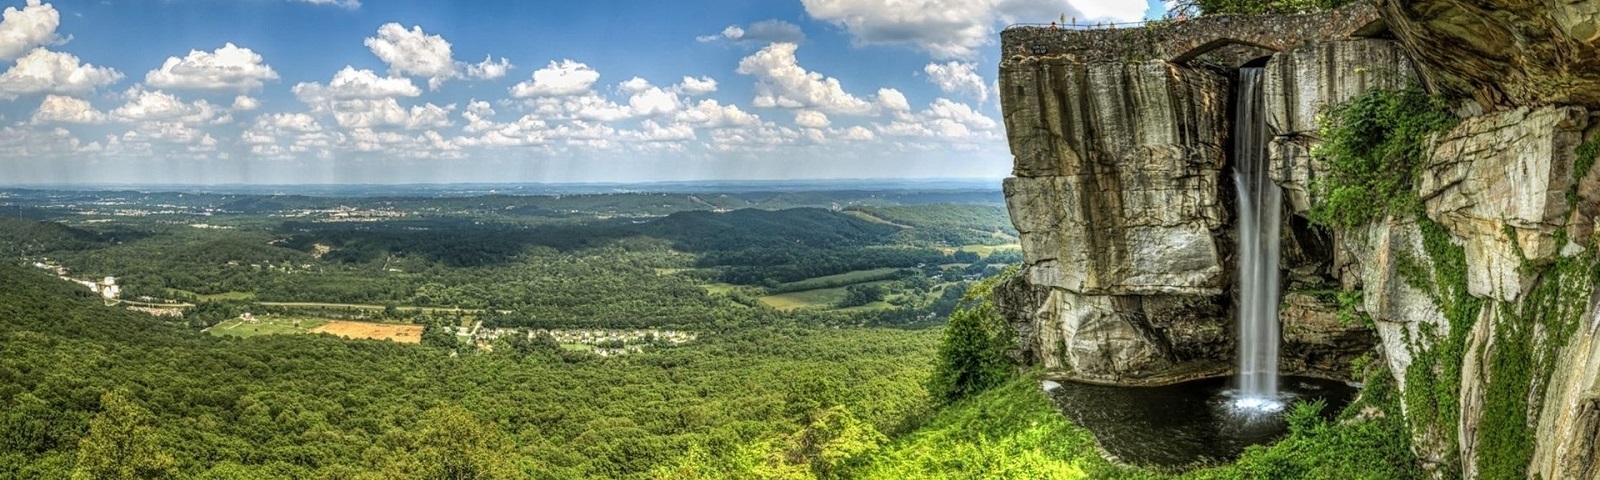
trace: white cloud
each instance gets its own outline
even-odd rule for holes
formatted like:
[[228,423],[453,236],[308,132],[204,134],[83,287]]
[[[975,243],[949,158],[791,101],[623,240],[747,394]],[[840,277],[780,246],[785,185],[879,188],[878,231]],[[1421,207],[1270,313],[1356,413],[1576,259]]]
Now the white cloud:
[[1070,3],[1087,19],[1102,19],[1121,22],[1137,21],[1143,19],[1149,7],[1147,3],[1140,1],[1116,0],[1074,0]]
[[981,101],[988,100],[988,88],[981,76],[975,73],[975,63],[951,61],[946,63],[929,63],[924,68],[928,80],[946,93],[963,94]]
[[185,58],[169,57],[159,69],[148,72],[144,81],[153,87],[162,88],[209,90],[229,90],[246,92],[260,89],[265,81],[278,80],[278,74],[268,65],[264,64],[262,56],[247,48],[240,48],[230,42],[210,53],[193,49]]
[[364,69],[360,70],[348,66],[336,73],[327,86],[313,82],[299,83],[292,88],[292,92],[301,100],[309,104],[319,104],[330,100],[379,99],[398,97],[413,97],[421,95],[421,90],[407,78],[399,77],[379,77],[373,71]]
[[585,64],[569,60],[551,61],[547,67],[533,72],[531,79],[514,85],[510,90],[511,96],[515,98],[564,96],[578,95],[587,92],[598,79],[600,74]]
[[761,122],[758,116],[744,111],[735,105],[723,105],[713,99],[706,99],[693,106],[677,113],[674,117],[676,121],[706,128],[744,127],[757,125]]
[[345,128],[372,128],[395,127],[409,130],[444,127],[452,124],[448,114],[456,108],[455,104],[440,106],[430,103],[408,107],[401,106],[393,97],[380,99],[360,99],[335,101],[323,108],[313,108],[318,113],[331,113],[338,125]]
[[0,77],[0,98],[12,98],[24,94],[52,93],[82,94],[122,79],[122,74],[108,67],[97,67],[91,64],[81,63],[77,56],[66,53],[49,51],[43,48],[36,48],[20,59]]
[[645,79],[638,77],[634,77],[618,84],[618,89],[623,92],[629,94],[636,94],[650,88],[650,83]]
[[27,5],[16,11],[16,6],[6,6],[5,13],[0,20],[0,59],[12,59],[17,58],[27,51],[34,50],[35,46],[52,45],[62,42],[62,38],[56,37],[56,27],[61,27],[61,14],[49,3],[41,3],[36,0],[27,0]]
[[486,80],[491,80],[501,78],[506,76],[510,69],[514,67],[509,60],[503,57],[497,61],[493,60],[491,56],[486,55],[484,61],[476,64],[467,65],[466,70],[466,75],[471,78]]
[[891,123],[878,126],[879,133],[886,136],[905,137],[927,137],[954,140],[999,139],[998,122],[978,112],[968,105],[943,98],[938,98],[926,109],[911,115],[900,115]]
[[718,84],[716,80],[708,76],[694,77],[685,76],[679,84],[673,87],[676,92],[689,96],[695,96],[706,95],[715,92],[718,88]]
[[890,113],[905,112],[910,111],[910,106],[904,95],[896,89],[890,88],[882,88],[878,91],[875,103],[877,107]]
[[1131,0],[801,0],[809,16],[843,27],[861,44],[908,45],[926,52],[939,59],[972,59],[977,57],[980,48],[993,42],[1000,25],[1021,22],[1049,22],[1064,16],[1087,20],[1133,21],[1141,19],[1147,7],[1146,2]]
[[244,95],[236,96],[232,104],[232,109],[236,111],[251,111],[259,108],[260,103],[257,99]]
[[334,6],[351,10],[359,9],[362,3],[358,0],[289,0],[294,2]]
[[128,92],[129,102],[109,112],[112,118],[126,122],[169,122],[184,125],[200,125],[229,123],[233,118],[224,109],[218,108],[205,100],[199,100],[192,103],[187,103],[172,95],[164,92],[138,89]]
[[43,4],[38,0],[28,0],[26,5],[20,10],[7,6],[0,21],[0,60],[8,60],[15,59],[37,47],[55,44],[61,41],[56,34],[60,21],[59,13],[49,4]]
[[460,75],[451,56],[451,44],[441,36],[425,34],[420,26],[414,26],[409,31],[399,23],[387,23],[378,28],[378,36],[366,38],[363,42],[376,56],[390,66],[390,75],[414,75],[427,78],[430,89],[435,89],[446,80],[458,77]]
[[639,80],[642,84],[636,83],[630,87],[624,86],[624,91],[632,90],[628,103],[633,116],[642,117],[669,114],[678,110],[681,104],[677,94],[658,87],[652,86],[635,76],[635,80]]
[[805,36],[799,26],[780,20],[772,19],[757,22],[746,28],[735,25],[728,26],[720,34],[695,37],[697,41],[704,43],[724,41],[736,43],[762,44],[769,43],[798,43],[804,40]]
[[861,126],[852,126],[844,131],[842,137],[849,140],[864,141],[870,141],[876,139],[876,135],[870,130]]
[[103,113],[97,110],[86,100],[72,97],[53,95],[47,95],[30,121],[35,124],[46,123],[66,123],[95,124],[104,122],[106,117]]
[[484,61],[474,64],[457,61],[452,58],[452,44],[439,35],[428,35],[418,25],[408,30],[402,24],[390,22],[379,27],[376,37],[365,38],[364,43],[377,57],[388,65],[390,76],[408,75],[426,78],[430,90],[436,90],[446,81],[458,78],[495,79],[504,77],[513,66],[507,58],[496,60],[487,54]]
[[830,122],[826,115],[820,112],[805,110],[795,112],[795,123],[800,126],[810,128],[825,128],[829,126]]
[[752,103],[755,107],[814,108],[830,113],[849,114],[865,114],[871,110],[870,104],[844,91],[837,79],[806,70],[798,65],[795,56],[796,45],[791,43],[774,43],[741,60],[737,72],[756,77],[755,92],[756,96]]

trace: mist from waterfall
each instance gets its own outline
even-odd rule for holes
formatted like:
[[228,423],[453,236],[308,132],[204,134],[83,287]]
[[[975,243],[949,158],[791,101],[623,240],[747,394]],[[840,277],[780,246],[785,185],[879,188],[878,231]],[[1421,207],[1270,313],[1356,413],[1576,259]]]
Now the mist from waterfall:
[[1261,67],[1240,69],[1237,107],[1234,126],[1233,176],[1237,195],[1238,215],[1237,219],[1238,297],[1239,406],[1276,408],[1278,404],[1278,357],[1280,330],[1278,314],[1279,292],[1279,238],[1281,215],[1281,190],[1269,177],[1266,150],[1267,132],[1262,113]]

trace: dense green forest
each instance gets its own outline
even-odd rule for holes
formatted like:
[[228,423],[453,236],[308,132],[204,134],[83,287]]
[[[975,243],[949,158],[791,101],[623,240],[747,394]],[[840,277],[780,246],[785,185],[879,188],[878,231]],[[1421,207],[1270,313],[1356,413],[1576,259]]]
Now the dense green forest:
[[[551,351],[485,353],[453,356],[441,349],[370,341],[347,341],[325,336],[271,336],[243,339],[211,337],[138,314],[105,307],[87,292],[35,270],[0,265],[0,439],[0,478],[58,478],[110,461],[90,445],[106,442],[141,446],[137,455],[153,462],[139,477],[265,478],[447,478],[430,473],[429,455],[459,458],[484,472],[499,472],[510,478],[640,477],[688,451],[725,452],[736,446],[764,444],[777,451],[791,448],[792,437],[820,412],[834,412],[882,434],[900,433],[926,406],[920,389],[938,331],[816,329],[793,323],[768,325],[704,338],[697,344],[616,358],[565,355]],[[448,442],[463,435],[482,439],[465,445]]]

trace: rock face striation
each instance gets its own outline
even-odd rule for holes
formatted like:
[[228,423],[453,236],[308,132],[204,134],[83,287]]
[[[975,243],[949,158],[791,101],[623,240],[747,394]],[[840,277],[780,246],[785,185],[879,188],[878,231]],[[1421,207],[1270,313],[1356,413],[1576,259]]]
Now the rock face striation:
[[[1510,0],[1496,3],[1496,11],[1446,0],[1380,0],[1331,12],[1343,17],[1222,17],[1143,29],[1070,31],[1023,28],[1003,32],[999,91],[1016,168],[1004,185],[1012,220],[1022,235],[1025,269],[996,290],[995,303],[1019,333],[1019,358],[1065,379],[1136,386],[1233,373],[1236,331],[1230,136],[1234,68],[1247,64],[1263,66],[1271,175],[1286,195],[1281,247],[1285,293],[1280,304],[1284,372],[1348,379],[1353,359],[1371,353],[1398,383],[1420,462],[1444,478],[1600,478],[1600,272],[1596,259],[1596,217],[1600,215],[1600,169],[1590,168],[1600,147],[1600,10],[1590,2]],[[1315,185],[1327,167],[1310,154],[1318,146],[1321,109],[1374,89],[1396,89],[1418,81],[1461,102],[1462,123],[1433,139],[1414,188],[1424,210],[1338,231],[1314,226],[1303,217],[1320,203]],[[1344,322],[1336,298],[1343,296],[1373,320],[1373,328]]]

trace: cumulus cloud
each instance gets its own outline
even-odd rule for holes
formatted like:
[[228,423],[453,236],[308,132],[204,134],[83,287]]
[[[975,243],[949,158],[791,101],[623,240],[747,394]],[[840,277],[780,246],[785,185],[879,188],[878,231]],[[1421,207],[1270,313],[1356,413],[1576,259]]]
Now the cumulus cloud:
[[430,35],[424,32],[420,26],[414,26],[409,30],[400,24],[391,22],[380,26],[376,37],[365,38],[364,43],[376,56],[390,67],[389,75],[411,75],[427,79],[429,90],[435,90],[446,81],[457,78],[494,79],[504,77],[513,66],[506,58],[494,60],[492,56],[486,56],[484,61],[474,64],[457,61],[452,58],[452,45],[440,35]]
[[360,70],[347,66],[334,75],[328,85],[312,82],[298,83],[291,90],[297,98],[309,104],[320,103],[331,100],[379,99],[397,97],[413,97],[421,95],[421,90],[412,83],[410,79],[399,77],[380,77],[373,71],[364,69]]
[[896,89],[890,88],[881,88],[878,92],[876,97],[875,106],[887,112],[891,113],[906,112],[910,110],[910,104],[902,93]]
[[589,91],[592,86],[598,79],[600,74],[585,64],[571,60],[553,61],[546,67],[533,72],[531,79],[514,85],[510,90],[511,96],[515,98],[569,96],[582,94]]
[[825,128],[829,126],[830,122],[826,115],[820,112],[805,110],[795,112],[795,123],[800,126],[810,128]]
[[24,8],[6,7],[0,20],[0,60],[10,60],[15,59],[37,47],[59,43],[62,39],[57,37],[56,32],[60,22],[59,13],[49,4],[43,4],[38,0],[28,0]]
[[86,100],[73,97],[53,95],[47,95],[30,121],[35,124],[46,123],[64,123],[95,124],[104,122],[106,118],[104,114],[96,109]]
[[515,68],[507,59],[502,57],[498,60],[493,60],[492,56],[485,55],[485,60],[476,64],[471,64],[466,66],[466,75],[471,78],[489,80],[501,78],[506,76],[511,68]]
[[362,3],[358,0],[289,0],[293,2],[314,4],[317,5],[323,5],[334,6],[351,10],[359,9]]
[[232,117],[225,111],[204,100],[188,103],[166,92],[136,89],[128,93],[129,100],[126,104],[111,111],[110,116],[118,120],[128,122],[145,122],[149,121],[170,122],[185,125],[198,125],[227,123],[232,121]]
[[70,94],[83,94],[119,80],[124,76],[112,68],[83,63],[73,54],[50,51],[44,48],[36,48],[18,60],[10,69],[0,75],[0,98],[14,98],[19,95],[45,93]]
[[978,112],[968,105],[943,98],[938,98],[927,109],[908,115],[902,115],[889,124],[879,126],[879,132],[886,136],[905,137],[930,137],[951,140],[965,140],[994,137],[998,137],[998,122]]
[[713,99],[705,99],[691,107],[681,111],[675,115],[675,121],[706,128],[748,127],[757,125],[761,122],[758,116],[744,111],[735,105],[724,105]]
[[975,73],[975,63],[951,61],[946,63],[929,63],[924,68],[928,81],[939,87],[945,93],[963,94],[981,101],[987,100],[988,94],[988,88],[981,76]]
[[718,34],[696,37],[697,42],[707,43],[723,41],[742,44],[791,43],[798,43],[804,40],[805,36],[799,26],[780,20],[773,19],[756,22],[747,28],[731,24]]
[[244,95],[236,96],[232,104],[232,109],[235,111],[251,111],[259,108],[260,104],[257,99]]
[[982,0],[801,0],[810,17],[838,25],[850,33],[858,44],[907,45],[922,50],[939,59],[975,59],[981,47],[991,44],[1000,25],[1019,22],[1048,22],[1062,15],[1086,20],[1097,19],[1117,21],[1132,21],[1140,19],[1147,7],[1146,3],[1124,0]]
[[228,90],[246,92],[260,89],[265,81],[278,80],[278,75],[270,66],[263,63],[263,57],[248,48],[238,47],[231,43],[227,43],[222,47],[210,52],[191,50],[185,58],[169,57],[161,67],[146,74],[145,83],[158,88],[210,90]]
[[673,87],[676,92],[689,96],[695,96],[706,95],[717,91],[718,87],[716,80],[708,76],[694,77],[685,76],[680,83]]
[[837,79],[806,70],[797,64],[795,53],[797,46],[791,43],[774,43],[741,60],[736,72],[756,78],[755,92],[756,96],[752,103],[755,107],[812,108],[831,113],[848,114],[866,114],[872,109],[869,103],[846,92]]
[[444,81],[460,75],[451,56],[451,44],[441,36],[425,34],[420,26],[414,26],[409,30],[398,23],[387,23],[378,28],[378,36],[366,38],[363,42],[376,56],[390,66],[390,75],[414,75],[427,78],[430,89],[435,89]]

